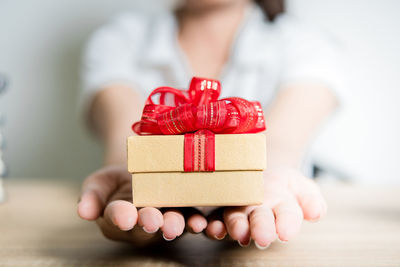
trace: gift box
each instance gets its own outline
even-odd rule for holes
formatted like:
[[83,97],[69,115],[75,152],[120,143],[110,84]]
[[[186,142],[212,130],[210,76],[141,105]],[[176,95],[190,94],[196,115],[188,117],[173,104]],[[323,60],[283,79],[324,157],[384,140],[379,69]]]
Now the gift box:
[[206,206],[232,206],[261,204],[263,199],[263,173],[266,163],[266,149],[265,134],[221,134],[215,136],[215,172],[184,172],[184,135],[176,135],[132,136],[128,138],[128,170],[132,174],[133,202],[138,207],[150,206],[159,207]]
[[[189,90],[185,91],[169,87],[159,87],[152,92],[146,101],[141,120],[132,126],[133,131],[140,135],[128,137],[127,145],[128,149],[128,170],[132,174],[133,202],[138,207],[150,206],[155,207],[214,206],[230,206],[253,205],[261,204],[263,200],[263,171],[266,165],[266,144],[265,135],[257,133],[265,130],[264,116],[259,102],[251,101],[236,97],[218,99],[221,90],[219,81],[194,77],[190,83]],[[158,104],[153,101],[155,96],[159,97]]]

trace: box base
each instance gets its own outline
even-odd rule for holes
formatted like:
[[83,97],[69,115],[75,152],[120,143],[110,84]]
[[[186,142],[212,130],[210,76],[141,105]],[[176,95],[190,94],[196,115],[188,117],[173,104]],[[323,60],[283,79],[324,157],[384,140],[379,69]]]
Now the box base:
[[238,206],[257,205],[262,204],[264,195],[263,184],[263,171],[232,171],[227,172],[191,172],[185,173],[177,172],[155,173],[132,173],[133,203],[138,207],[181,207],[204,206]]

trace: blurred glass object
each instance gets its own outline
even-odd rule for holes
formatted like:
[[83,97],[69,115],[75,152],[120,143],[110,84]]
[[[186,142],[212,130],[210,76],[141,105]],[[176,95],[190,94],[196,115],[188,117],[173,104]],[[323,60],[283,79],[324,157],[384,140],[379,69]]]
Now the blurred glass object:
[[[3,179],[6,175],[6,171],[7,172],[5,163],[3,159],[3,152],[5,145],[5,139],[2,130],[2,128],[5,122],[5,116],[0,110],[0,203],[4,201],[5,197],[3,185]],[[0,73],[0,97],[4,92],[6,88],[7,82],[6,76]]]
[[7,83],[7,79],[6,79],[5,75],[0,73],[0,94],[4,92],[2,91],[5,91]]

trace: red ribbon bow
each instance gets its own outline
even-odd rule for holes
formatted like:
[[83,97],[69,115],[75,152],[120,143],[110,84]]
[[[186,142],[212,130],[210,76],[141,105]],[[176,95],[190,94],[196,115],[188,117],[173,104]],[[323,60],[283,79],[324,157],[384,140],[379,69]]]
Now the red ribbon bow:
[[[154,90],[149,96],[146,101],[142,116],[140,121],[133,124],[132,128],[134,132],[140,135],[155,135],[159,134],[170,135],[188,133],[194,132],[200,130],[211,130],[213,133],[224,134],[254,133],[263,131],[266,129],[264,117],[261,105],[258,101],[250,101],[237,97],[233,97],[217,100],[220,94],[221,88],[220,82],[216,80],[193,77],[188,91],[184,91],[169,87],[160,87]],[[155,104],[151,98],[159,93],[159,104]]]
[[[218,100],[221,88],[219,81],[215,80],[193,77],[188,91],[184,91],[169,87],[160,87],[154,90],[149,96],[146,101],[141,120],[133,124],[132,128],[134,132],[140,135],[154,135],[158,134],[171,135],[185,133],[184,142],[184,161],[183,163],[185,172],[201,171],[215,171],[215,142],[214,133],[234,134],[243,133],[254,133],[262,131],[266,129],[263,112],[260,103],[256,101],[252,102],[236,97],[227,98]],[[159,93],[159,104],[155,104],[151,98]]]

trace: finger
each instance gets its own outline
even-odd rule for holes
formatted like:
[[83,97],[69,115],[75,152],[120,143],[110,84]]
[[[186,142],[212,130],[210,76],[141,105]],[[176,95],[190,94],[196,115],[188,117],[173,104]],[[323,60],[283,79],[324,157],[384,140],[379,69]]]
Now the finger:
[[100,216],[103,209],[103,202],[94,191],[87,191],[82,194],[82,195],[78,204],[78,214],[82,219],[91,221],[96,219]]
[[296,235],[300,228],[303,218],[302,211],[300,207],[297,203],[295,199],[289,199],[283,201],[274,208],[276,230],[278,237],[281,241],[287,241]]
[[86,220],[94,220],[101,216],[103,210],[105,206],[107,200],[118,187],[121,177],[125,173],[121,173],[121,169],[114,167],[108,167],[94,173],[87,178],[84,182],[82,188],[82,194],[78,206],[78,213],[80,217]]
[[106,207],[104,213],[104,217],[106,221],[118,227],[121,231],[126,231],[130,230],[136,225],[138,217],[137,211],[135,207],[132,203],[126,201],[120,200],[116,200],[109,203]]
[[304,219],[311,221],[317,221],[326,214],[327,210],[327,205],[325,200],[323,197],[317,184],[309,178],[304,177],[297,181],[297,198],[300,205],[302,209],[304,215]]
[[158,231],[163,225],[164,221],[163,216],[160,210],[159,210],[155,208],[147,207],[139,210],[138,215],[139,213],[138,220],[138,224],[142,227],[145,232],[150,233],[154,233]]
[[165,240],[170,241],[171,241],[182,234],[185,226],[185,223],[183,215],[178,211],[176,210],[170,210],[165,212],[163,216],[164,220],[164,224],[161,228],[163,232],[163,236]]
[[188,232],[193,233],[199,233],[203,231],[207,226],[207,221],[203,214],[201,214],[201,212],[196,208],[188,207],[186,208],[181,208],[180,210],[182,213],[186,221],[186,223],[185,227]]
[[205,217],[198,213],[199,214],[193,214],[192,217],[191,215],[187,221],[187,225],[190,230],[188,231],[195,233],[201,233],[207,226],[207,221],[205,218]]
[[261,249],[267,248],[277,237],[275,226],[275,218],[273,212],[270,208],[263,206],[255,208],[249,215],[251,237],[255,242],[256,246]]
[[220,240],[224,239],[227,234],[227,231],[224,223],[223,222],[223,214],[224,208],[219,208],[215,210],[207,217],[208,223],[206,230],[206,233],[209,238],[217,240]]
[[225,224],[227,229],[227,231],[232,238],[233,239],[238,241],[239,245],[245,246],[249,245],[250,241],[250,230],[248,218],[248,207],[233,207],[231,208],[226,208],[223,215]]
[[221,220],[213,220],[208,223],[206,231],[207,236],[213,239],[220,240],[224,239],[227,233],[227,231],[224,224]]

